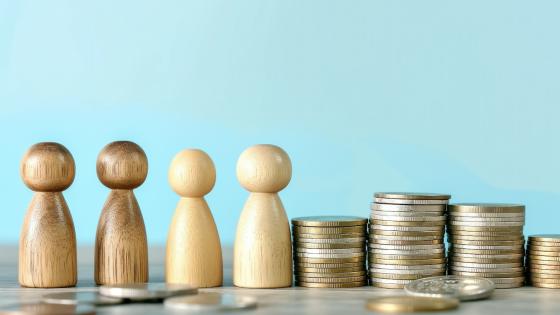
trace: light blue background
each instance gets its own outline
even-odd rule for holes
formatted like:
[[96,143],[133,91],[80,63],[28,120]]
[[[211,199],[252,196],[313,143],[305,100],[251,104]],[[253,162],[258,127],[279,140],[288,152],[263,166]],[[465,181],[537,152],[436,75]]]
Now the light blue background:
[[289,217],[320,214],[350,214],[368,216],[372,192],[389,190],[451,192],[454,201],[522,202],[527,205],[526,233],[560,232],[560,146],[558,142],[560,106],[560,43],[558,39],[560,5],[558,1],[180,1],[4,1],[0,1],[0,128],[2,149],[0,153],[1,242],[16,242],[26,208],[32,195],[19,178],[19,160],[32,143],[49,140],[61,142],[71,150],[77,163],[77,177],[65,194],[73,215],[79,243],[93,243],[99,213],[109,191],[96,179],[95,162],[99,150],[110,141],[130,138],[146,150],[150,164],[149,178],[136,194],[142,207],[150,243],[163,243],[178,196],[167,185],[167,168],[173,155],[185,146],[203,148],[214,158],[218,174],[217,185],[208,197],[224,243],[233,243],[237,219],[247,195],[235,178],[235,161],[245,147],[259,142],[282,145],[292,158],[294,172],[291,184],[281,194]]

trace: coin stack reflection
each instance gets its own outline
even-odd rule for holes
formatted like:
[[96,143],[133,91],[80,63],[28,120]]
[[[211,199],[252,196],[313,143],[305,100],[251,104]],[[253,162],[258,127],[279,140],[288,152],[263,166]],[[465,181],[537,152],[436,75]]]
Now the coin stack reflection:
[[373,286],[385,288],[402,288],[411,281],[425,277],[445,275],[446,265],[444,241],[445,213],[450,196],[438,194],[412,193],[375,193],[371,211],[369,242],[369,271],[370,281]]
[[367,218],[344,216],[317,216],[296,218],[292,220],[293,227],[295,272],[296,286],[323,288],[342,288],[363,286],[367,284],[367,278],[365,266],[366,253],[365,253],[367,226]]
[[523,228],[525,219],[525,209],[524,205],[506,204],[455,204],[448,207],[448,215],[449,267],[449,274],[464,276],[471,276],[488,278],[494,282],[497,288],[513,288],[522,286],[524,282],[524,270],[523,266],[524,248]]
[[532,286],[544,288],[560,288],[560,235],[534,235],[528,237],[527,256],[527,279]]

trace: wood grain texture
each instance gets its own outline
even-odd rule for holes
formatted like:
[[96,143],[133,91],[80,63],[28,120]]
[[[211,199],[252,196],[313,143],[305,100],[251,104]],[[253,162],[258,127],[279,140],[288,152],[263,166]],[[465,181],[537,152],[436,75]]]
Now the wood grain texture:
[[214,165],[210,157],[203,151],[196,149],[187,149],[178,153],[173,159],[169,169],[169,182],[173,190],[182,196],[175,210],[168,234],[165,273],[167,283],[182,283],[201,288],[221,286],[223,282],[223,265],[220,239],[215,222],[204,196],[209,193],[215,184],[216,174]]
[[96,235],[94,276],[97,284],[116,284],[148,282],[148,259],[146,231],[140,208],[132,190],[142,184],[147,177],[148,167],[147,157],[141,147],[131,141],[117,141],[109,144],[103,148],[98,157],[96,166],[98,178],[106,186],[112,189],[102,211],[99,221]]
[[256,145],[245,150],[241,155],[237,164],[237,176],[241,185],[251,192],[243,208],[238,224],[234,247],[233,270],[233,282],[235,286],[251,288],[272,288],[287,287],[292,285],[292,247],[289,222],[282,203],[277,192],[287,186],[291,178],[291,162],[286,152],[277,146],[269,145]]
[[107,284],[139,283],[148,281],[148,257],[147,240],[143,218],[133,191],[129,190],[112,190],[105,204],[98,224],[95,247],[95,261],[94,268],[95,282],[100,285]]
[[76,239],[73,221],[62,193],[50,192],[36,192],[30,204],[25,217],[20,238],[19,261],[19,281],[22,286],[39,288],[62,287],[76,286],[77,278],[77,266]]
[[36,191],[28,208],[20,234],[19,259],[19,270],[18,274],[19,282],[22,286],[43,288],[75,286],[77,280],[77,266],[76,237],[72,218],[64,198],[61,192],[69,187],[74,180],[75,172],[75,162],[69,151],[61,144],[49,142],[34,144],[25,154],[21,162],[20,173],[25,184],[31,189]]

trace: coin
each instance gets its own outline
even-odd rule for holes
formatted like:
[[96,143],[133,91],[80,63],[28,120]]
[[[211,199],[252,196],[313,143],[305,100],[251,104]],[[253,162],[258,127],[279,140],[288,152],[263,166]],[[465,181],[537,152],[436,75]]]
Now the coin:
[[300,217],[292,219],[292,224],[298,226],[305,226],[314,227],[312,226],[321,227],[335,227],[358,226],[362,226],[366,225],[368,221],[367,218],[358,217],[354,216],[309,216],[307,217]]
[[506,272],[502,273],[494,272],[472,272],[458,271],[451,269],[453,270],[450,270],[452,275],[471,277],[497,278],[508,278],[521,277],[523,276],[523,272]]
[[490,227],[515,227],[522,226],[524,225],[524,221],[516,222],[511,221],[507,222],[481,221],[451,221],[450,219],[449,223],[452,227],[453,229],[457,229],[457,227],[485,227],[483,228]]
[[372,256],[374,257],[370,257],[370,263],[382,264],[393,265],[411,265],[409,266],[420,265],[441,264],[446,262],[446,259],[442,257],[433,259],[417,259],[413,258],[407,259],[388,259],[380,258],[376,256]]
[[518,204],[510,204],[488,203],[459,203],[455,204],[451,204],[447,207],[449,212],[467,212],[498,213],[519,213],[525,211],[525,206]]
[[[453,238],[483,237],[499,239],[505,237],[515,237],[516,239],[522,237],[520,234],[514,233],[510,230],[502,231],[487,231],[483,230],[479,231],[472,231],[460,230],[454,231],[449,228],[448,231],[448,235]],[[522,229],[515,228],[513,232],[522,232]]]
[[499,249],[501,250],[495,249],[497,250],[491,249],[470,249],[458,248],[454,245],[449,249],[453,253],[475,254],[490,255],[498,255],[503,254],[501,255],[517,253],[518,254],[523,254],[524,251],[522,247],[518,249],[514,250],[510,249]]
[[492,269],[509,268],[513,268],[522,267],[522,262],[512,263],[491,264],[485,263],[473,263],[457,261],[454,261],[452,264],[453,266],[458,267],[476,268],[485,269]]
[[529,247],[527,251],[528,252],[528,256],[533,257],[537,256],[540,257],[559,257],[560,259],[560,252],[548,251],[536,250],[530,247]]
[[344,254],[363,253],[365,249],[361,248],[338,248],[332,249],[310,248],[296,247],[294,251],[298,253],[320,254]]
[[417,245],[401,245],[383,244],[369,243],[368,246],[370,248],[377,249],[398,250],[421,250],[444,249],[444,245],[443,244],[439,244]]
[[400,254],[401,255],[391,254],[384,254],[369,252],[370,257],[374,257],[374,261],[380,260],[381,261],[393,260],[396,261],[402,261],[403,264],[412,260],[416,261],[421,260],[426,261],[430,260],[434,260],[445,259],[444,253],[428,254],[408,254],[404,255]]
[[443,229],[439,228],[435,231],[407,231],[389,230],[377,229],[374,231],[370,230],[369,238],[376,237],[383,238],[387,238],[389,237],[405,239],[407,238],[426,237],[431,237],[442,238],[444,234]]
[[390,264],[384,264],[372,263],[374,264],[369,264],[375,267],[373,268],[384,269],[393,270],[397,272],[397,271],[402,270],[410,271],[417,270],[428,270],[435,269],[433,270],[445,269],[446,265],[445,263],[430,264],[420,265],[412,265],[404,264],[406,265]]
[[377,198],[377,197],[373,199],[375,203],[384,204],[388,204],[411,205],[447,205],[449,201],[447,200],[439,200],[417,199],[401,199],[381,198]]
[[453,243],[453,249],[477,250],[501,250],[516,251],[523,250],[523,246],[522,244],[512,245],[469,245]]
[[[383,216],[388,216],[411,217],[435,217],[444,216],[445,211],[445,207],[441,207],[435,211],[419,211],[419,209],[416,209],[417,206],[390,205],[375,204],[381,206],[391,206],[392,210],[382,210],[374,209],[370,210],[370,216],[376,216],[374,215]],[[379,207],[372,207],[375,208],[381,208]]]
[[137,283],[133,284],[125,284],[105,285],[99,286],[99,294],[110,297],[133,300],[137,301],[140,300],[164,299],[172,296],[194,294],[198,293],[198,289],[187,285],[160,283]]
[[306,257],[300,257],[296,256],[295,259],[296,264],[306,263],[323,264],[323,263],[328,264],[335,264],[350,263],[354,262],[357,263],[359,262],[364,263],[365,261],[365,255],[361,255],[363,256],[354,257],[334,258],[328,258]]
[[362,271],[364,270],[364,265],[350,268],[314,268],[296,267],[295,270],[296,273],[325,273],[329,274],[344,273]]
[[299,258],[308,258],[325,259],[329,258],[333,259],[342,258],[340,259],[351,258],[358,258],[365,257],[365,253],[361,252],[351,253],[331,253],[333,254],[325,253],[306,253],[298,252],[294,254]]
[[438,298],[430,297],[408,296],[395,296],[391,297],[380,297],[367,300],[366,308],[371,311],[387,313],[425,312],[432,312],[456,309],[459,305],[459,300],[455,298]]
[[469,267],[453,265],[451,265],[449,269],[453,271],[465,272],[480,273],[513,273],[511,272],[522,273],[525,269],[521,266],[517,267],[495,268],[487,268]]
[[337,238],[304,238],[299,235],[298,236],[294,238],[294,241],[298,243],[302,243],[323,244],[349,244],[362,243],[367,239],[364,237],[359,237]]
[[295,284],[297,286],[313,288],[345,288],[360,287],[364,286],[368,283],[364,280],[364,281],[351,282],[343,283],[316,283],[300,281],[296,281]]
[[527,245],[527,248],[528,250],[536,252],[537,254],[541,252],[554,253],[560,253],[560,248],[558,248],[547,246],[536,245],[532,243],[531,243]]
[[370,218],[374,220],[387,221],[395,221],[418,222],[439,222],[437,223],[445,222],[446,218],[445,216],[408,216],[388,215],[384,215],[372,214]]
[[370,223],[370,234],[372,230],[375,233],[377,233],[377,230],[394,231],[420,232],[435,232],[444,235],[444,230],[443,226],[405,226],[387,225],[383,225],[386,223],[381,221],[376,223],[372,225]]
[[369,244],[373,244],[394,245],[432,245],[443,244],[443,240],[442,239],[422,240],[394,240],[376,239],[372,239],[374,240],[370,240]]
[[381,203],[372,203],[370,207],[372,211],[397,212],[402,212],[425,213],[444,213],[446,208],[446,204],[439,201],[435,204],[415,204]]
[[366,275],[366,271],[362,270],[361,271],[343,272],[328,273],[322,272],[305,272],[301,271],[297,272],[296,277],[309,278],[326,278],[324,277],[333,278],[337,278],[358,277],[363,277]]
[[372,222],[375,225],[391,226],[400,227],[429,227],[433,229],[438,228],[442,229],[445,225],[445,220],[433,221],[404,221],[380,220],[373,218]]
[[374,194],[374,198],[395,199],[406,199],[419,200],[417,199],[424,200],[449,200],[452,196],[445,194],[425,193],[403,192],[378,192]]
[[370,276],[371,278],[380,279],[384,279],[405,280],[415,280],[423,278],[429,276],[440,276],[445,274],[445,271],[440,271],[436,272],[419,274],[408,274],[386,273],[382,273],[370,272]]
[[365,281],[366,278],[364,274],[364,276],[359,276],[337,277],[311,277],[296,275],[296,279],[298,282],[313,283],[341,283],[356,282]]
[[97,306],[110,305],[120,304],[124,301],[119,298],[113,298],[100,295],[96,292],[91,292],[83,291],[81,292],[66,292],[52,293],[43,295],[42,300],[44,303],[57,304],[65,304],[70,305],[85,304]]
[[448,215],[453,216],[467,217],[488,218],[510,218],[508,217],[517,218],[524,218],[526,213],[522,212],[514,212],[510,213],[506,212],[499,213],[501,212],[476,212],[456,211],[447,211]]
[[438,249],[416,250],[393,250],[387,249],[369,248],[369,253],[377,254],[382,255],[396,255],[407,256],[414,255],[412,256],[421,255],[428,255],[445,254],[445,250],[442,248]]
[[455,239],[451,241],[453,244],[460,245],[482,246],[492,246],[490,245],[499,246],[523,246],[525,241],[521,240],[514,241],[486,240],[482,241],[478,240],[471,240]]
[[294,247],[298,249],[311,249],[344,249],[355,248],[359,249],[364,247],[365,246],[365,242],[361,241],[363,242],[351,243],[308,243],[294,242]]
[[538,235],[532,235],[528,237],[529,241],[535,241],[539,242],[552,243],[556,244],[556,243],[560,244],[560,234],[540,234]]
[[495,286],[493,282],[485,278],[471,277],[462,277],[449,275],[447,276],[439,276],[420,279],[406,284],[404,288],[407,293],[415,296],[456,298],[462,301],[478,300],[487,298],[494,292]]
[[305,268],[330,269],[335,268],[333,269],[344,268],[363,268],[364,265],[363,262],[349,263],[313,263],[301,262],[297,262],[295,265],[296,268]]
[[257,300],[253,297],[234,294],[209,292],[207,293],[201,293],[194,295],[173,297],[165,300],[164,305],[169,308],[184,311],[232,311],[244,309],[252,309],[257,307]]
[[6,305],[0,306],[0,314],[21,315],[50,315],[54,314],[61,315],[92,315],[96,314],[95,308],[91,305],[84,304],[76,305],[60,304],[38,303],[20,303],[16,304]]
[[[366,231],[366,225],[362,226],[340,227],[317,227],[297,226],[293,226],[293,230],[294,234],[301,234],[299,233],[308,234],[346,234],[361,235],[359,236],[365,235]],[[357,236],[352,236],[355,237]]]

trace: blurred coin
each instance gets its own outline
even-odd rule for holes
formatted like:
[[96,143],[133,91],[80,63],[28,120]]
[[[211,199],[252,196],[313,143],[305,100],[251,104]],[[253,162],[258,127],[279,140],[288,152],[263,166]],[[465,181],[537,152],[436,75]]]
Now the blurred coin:
[[369,244],[373,244],[394,245],[415,245],[413,246],[422,245],[432,245],[443,244],[443,240],[441,239],[423,240],[397,240],[375,239],[375,238],[371,240],[370,239]]
[[521,246],[525,245],[523,240],[511,241],[487,240],[482,241],[478,240],[471,240],[455,239],[450,241],[456,245],[480,246]]
[[347,263],[312,263],[302,262],[298,262],[295,264],[295,268],[307,268],[328,269],[334,269],[343,268],[341,269],[350,268],[363,268],[364,265],[363,262]]
[[338,278],[359,277],[365,277],[366,275],[366,270],[361,270],[363,271],[343,272],[332,273],[314,272],[304,272],[300,271],[296,273],[296,277],[303,278],[326,278],[324,277],[333,278]]
[[340,273],[357,272],[365,270],[363,265],[361,266],[350,268],[314,268],[296,267],[295,270],[296,273],[322,273],[333,274]]
[[335,259],[358,258],[365,257],[365,253],[362,252],[358,253],[335,253],[331,254],[325,253],[306,253],[298,252],[294,254],[299,258],[308,258],[325,259],[332,258],[330,259]]
[[517,222],[511,221],[507,222],[481,221],[456,221],[458,220],[452,221],[450,219],[449,224],[456,230],[457,226],[464,227],[513,227],[523,226],[524,225],[524,221]]
[[486,269],[492,269],[511,268],[515,268],[522,267],[522,263],[521,262],[513,263],[491,264],[481,263],[473,263],[465,262],[456,261],[452,262],[452,266],[459,267],[477,268]]
[[528,237],[529,241],[533,241],[549,243],[556,243],[560,244],[560,234],[539,234],[537,235],[532,235]]
[[445,216],[402,216],[388,215],[384,215],[372,214],[370,218],[374,220],[387,221],[395,221],[418,222],[445,222],[446,218]]
[[123,302],[123,300],[119,298],[114,298],[103,296],[95,292],[80,291],[82,292],[68,292],[52,293],[43,295],[42,301],[45,303],[56,304],[65,304],[72,305],[83,304],[87,304],[96,306],[111,305],[119,304]]
[[522,212],[515,212],[511,213],[503,212],[502,213],[496,212],[474,212],[458,211],[460,212],[452,211],[448,211],[448,215],[453,216],[469,217],[486,218],[506,218],[510,217],[515,218],[524,218],[526,213]]
[[327,239],[329,240],[334,239],[338,239],[361,238],[365,238],[366,234],[364,230],[360,232],[356,233],[352,233],[330,234],[318,234],[300,233],[292,232],[294,239],[306,239],[304,240],[315,239],[320,240]]
[[372,221],[374,225],[392,226],[401,227],[425,227],[438,228],[443,229],[444,225],[445,227],[446,222],[445,220],[433,221],[399,221],[383,220],[379,220],[374,218]]
[[80,315],[92,315],[96,314],[95,308],[91,305],[84,304],[76,305],[60,304],[38,303],[19,303],[15,304],[11,304],[0,306],[0,314],[9,315]]
[[182,296],[165,299],[164,306],[175,310],[188,311],[210,311],[214,312],[219,311],[232,311],[244,309],[251,309],[257,307],[257,300],[253,297],[233,294],[209,292],[207,293],[200,293],[196,295]]
[[298,253],[320,254],[342,254],[363,253],[364,251],[365,245],[361,247],[363,248],[338,248],[332,249],[312,248],[296,247],[295,250]]
[[508,278],[521,277],[524,275],[523,272],[505,272],[501,273],[495,272],[485,272],[487,273],[479,272],[468,272],[451,270],[451,274],[454,275],[461,276],[474,277],[495,278]]
[[543,252],[556,253],[560,253],[560,248],[558,248],[547,246],[535,245],[531,243],[527,245],[527,249],[534,252],[538,253]]
[[370,257],[370,261],[401,261],[402,264],[411,264],[411,261],[420,261],[418,260],[426,261],[430,260],[434,261],[443,259],[445,261],[445,257],[444,253],[440,253],[424,255],[417,254],[411,255],[398,255],[382,254],[369,252]]
[[447,260],[443,257],[432,259],[417,259],[413,258],[407,259],[385,259],[378,257],[374,256],[369,258],[370,263],[390,265],[408,265],[412,266],[417,265],[444,264]]
[[419,274],[408,274],[386,273],[380,273],[370,272],[370,277],[377,279],[382,279],[403,280],[415,280],[431,276],[440,276],[445,274],[445,271],[440,271],[436,272]]
[[[445,268],[431,269],[414,269],[410,270],[402,269],[387,269],[371,267],[370,266],[369,271],[371,274],[375,273],[382,274],[405,275],[421,275],[425,276],[434,274],[439,273],[445,273]],[[385,278],[387,277],[379,276],[374,276],[377,277],[381,278]]]
[[394,249],[396,250],[386,249],[370,248],[367,250],[371,253],[383,255],[404,255],[402,256],[411,255],[432,255],[444,253],[446,251],[442,248],[436,249],[428,249],[424,250],[420,249],[416,250],[412,249],[403,250],[405,249]]
[[[513,237],[517,238],[522,237],[521,229],[515,228],[513,232],[509,230],[503,231],[483,231],[485,230],[477,231],[472,231],[460,230],[454,231],[448,227],[448,236],[455,238],[460,237],[466,238],[467,237],[484,237],[500,239],[504,237]],[[518,231],[520,233],[514,233]]]
[[488,279],[476,277],[462,277],[449,275],[447,276],[440,276],[425,278],[408,283],[404,288],[407,293],[415,296],[436,297],[443,297],[456,298],[462,301],[478,300],[487,298],[494,292],[495,284]]
[[414,270],[438,270],[446,268],[446,264],[444,263],[430,264],[420,265],[408,265],[388,264],[378,264],[376,263],[372,264],[375,268],[381,269],[396,270],[394,271],[403,270],[411,271]]
[[560,252],[548,251],[533,249],[532,247],[528,247],[528,249],[527,251],[529,256],[532,257],[536,257],[534,256],[541,257],[559,257],[560,259]]
[[484,273],[482,274],[489,273],[521,273],[525,270],[522,266],[518,267],[496,268],[487,268],[469,267],[453,265],[452,265],[448,268],[453,271],[467,272],[478,273]]
[[294,242],[294,247],[298,249],[347,249],[352,248],[361,249],[365,248],[365,242],[351,243],[308,243]]
[[367,277],[363,276],[359,276],[339,277],[311,277],[296,275],[296,279],[298,282],[313,283],[339,283],[358,282],[365,281]]
[[301,217],[295,218],[291,220],[292,224],[296,226],[323,227],[335,227],[358,226],[362,226],[366,225],[368,221],[367,218],[352,216],[310,216],[306,217]]
[[464,249],[469,250],[467,249],[478,250],[511,250],[516,251],[524,249],[522,244],[512,245],[470,245],[455,243],[453,243],[453,249]]
[[361,287],[366,285],[367,281],[363,280],[365,281],[352,282],[342,283],[315,283],[300,281],[296,281],[294,285],[302,287],[319,288],[344,288]]
[[110,297],[115,298],[127,299],[136,301],[143,300],[164,299],[172,296],[194,294],[198,293],[198,289],[187,285],[160,283],[137,283],[133,284],[103,285],[99,287],[99,294]]
[[363,254],[360,256],[355,257],[337,258],[328,258],[306,257],[298,257],[297,254],[294,259],[296,264],[306,263],[333,264],[353,263],[364,263],[365,261],[365,255]]
[[[395,209],[389,210],[382,210],[374,209],[370,210],[370,216],[376,216],[374,215],[383,216],[389,216],[410,217],[436,217],[443,216],[445,212],[445,207],[440,207],[435,211],[419,211],[418,209],[414,209],[415,206],[410,206],[388,205],[379,205],[382,206],[388,206]],[[380,208],[379,206],[374,208]]]
[[513,222],[517,223],[521,222],[525,222],[525,218],[523,217],[506,217],[502,218],[496,217],[475,217],[459,216],[449,215],[448,218],[449,221],[464,222]]
[[392,237],[405,239],[406,238],[427,237],[431,237],[442,238],[444,234],[444,230],[439,227],[437,231],[406,231],[388,230],[376,229],[375,231],[371,230],[369,237]]
[[455,298],[438,298],[430,297],[408,296],[394,296],[390,297],[380,297],[367,300],[366,308],[371,311],[383,313],[397,313],[420,312],[433,312],[450,310],[455,309],[459,306],[459,300]]
[[370,226],[370,232],[377,233],[377,230],[393,231],[397,231],[420,232],[435,232],[439,234],[443,234],[444,230],[442,226],[404,226],[386,225],[382,225],[385,223],[377,223]]
[[473,254],[490,255],[498,255],[519,254],[523,254],[524,250],[520,247],[521,248],[513,250],[511,249],[496,250],[488,249],[470,249],[458,248],[453,245],[450,250],[453,253]]

